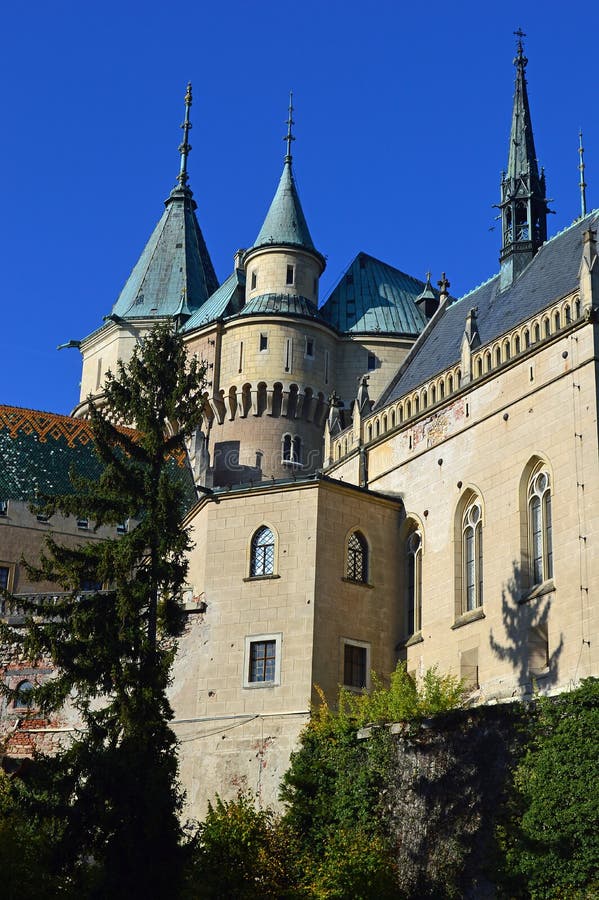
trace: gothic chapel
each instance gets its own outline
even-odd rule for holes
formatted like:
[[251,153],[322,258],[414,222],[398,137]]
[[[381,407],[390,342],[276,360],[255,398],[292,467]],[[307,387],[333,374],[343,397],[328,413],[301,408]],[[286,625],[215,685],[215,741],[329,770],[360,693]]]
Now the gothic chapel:
[[[253,246],[235,252],[233,273],[219,286],[198,220],[188,174],[191,85],[187,90],[179,177],[157,225],[103,325],[76,345],[84,360],[80,401],[70,418],[0,406],[0,447],[13,463],[0,477],[0,581],[16,592],[31,590],[19,565],[25,528],[27,548],[35,548],[48,525],[28,512],[28,484],[44,476],[57,491],[73,457],[91,466],[85,401],[90,393],[101,399],[103,379],[157,321],[176,321],[188,348],[210,366],[203,424],[189,446],[189,465],[198,491],[186,516],[196,548],[190,553],[186,632],[180,643],[171,693],[189,814],[200,817],[216,791],[226,800],[245,785],[268,803],[276,803],[278,786],[319,685],[332,703],[340,684],[357,691],[368,687],[372,670],[387,676],[401,659],[415,679],[433,665],[463,677],[472,703],[505,702],[531,693],[565,690],[599,671],[597,653],[599,574],[593,561],[599,539],[598,306],[597,212],[586,213],[583,188],[581,218],[548,240],[545,177],[537,163],[526,83],[527,58],[518,37],[511,135],[500,190],[501,240],[498,274],[457,300],[444,274],[436,288],[361,252],[323,303],[318,286],[326,263],[309,230],[293,175],[293,108],[290,101],[286,150],[280,182]],[[71,541],[81,538],[88,524],[63,522],[59,526]],[[36,675],[7,665],[2,672],[13,684]],[[15,723],[15,710],[4,707],[2,720]],[[63,464],[48,470],[50,450]]]

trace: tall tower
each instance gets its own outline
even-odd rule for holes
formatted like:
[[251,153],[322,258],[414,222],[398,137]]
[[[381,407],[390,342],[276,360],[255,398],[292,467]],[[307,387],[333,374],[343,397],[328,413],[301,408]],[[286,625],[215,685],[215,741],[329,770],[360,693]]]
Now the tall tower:
[[525,71],[528,61],[524,54],[522,38],[526,35],[520,30],[515,33],[517,37],[517,52],[514,62],[516,69],[515,85],[507,169],[502,175],[500,208],[502,224],[502,244],[500,256],[502,288],[509,286],[521,273],[547,238],[547,206],[544,170],[539,171],[535,148],[527,90]]
[[[210,328],[216,328],[213,339],[215,360],[211,375],[210,417],[202,437],[211,459],[206,482],[219,486],[307,475],[322,465],[323,429],[336,366],[336,331],[323,318],[317,309],[319,279],[326,262],[314,245],[299,198],[292,167],[293,109],[290,97],[283,173],[254,245],[243,253],[240,270],[234,276],[246,286],[237,309],[222,309],[218,323],[202,325],[203,309],[185,324],[189,351],[208,358],[202,339]],[[206,305],[213,316],[218,294]]]
[[190,317],[218,287],[218,281],[196,215],[197,206],[188,183],[187,163],[191,147],[189,140],[192,87],[188,84],[185,99],[185,117],[181,126],[184,136],[179,148],[181,158],[177,182],[165,202],[165,209],[103,325],[83,340],[71,344],[79,344],[83,359],[80,402],[72,414],[85,416],[88,395],[100,396],[106,371],[115,369],[117,360],[128,361],[137,342],[159,321],[176,320],[180,324]]

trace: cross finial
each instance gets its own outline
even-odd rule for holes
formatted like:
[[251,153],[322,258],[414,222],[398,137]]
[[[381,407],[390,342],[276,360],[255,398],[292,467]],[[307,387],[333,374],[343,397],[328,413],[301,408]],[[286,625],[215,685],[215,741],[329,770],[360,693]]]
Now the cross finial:
[[291,90],[289,96],[288,119],[286,123],[288,127],[286,136],[283,138],[287,145],[287,151],[285,159],[285,163],[291,163],[292,159],[291,148],[291,144],[295,139],[292,133],[292,126],[295,124],[293,118],[293,104],[292,102],[293,94]]
[[518,66],[526,67],[528,60],[524,54],[523,43],[522,39],[526,37],[526,33],[524,33],[520,27],[515,31],[513,33],[516,38],[517,36],[517,55],[514,60],[514,64]]
[[189,135],[189,131],[192,126],[190,120],[190,110],[192,103],[192,83],[188,82],[185,98],[185,117],[184,121],[181,125],[184,134],[183,141],[178,148],[181,155],[180,170],[177,179],[179,183],[182,187],[186,186],[188,180],[187,167],[187,161],[189,153],[192,148],[188,141]]
[[584,157],[583,136],[582,129],[579,130],[579,156],[580,160],[579,164],[580,178],[579,184],[581,200],[581,214],[583,218],[586,214],[586,189],[587,185],[584,179],[584,174],[585,168]]

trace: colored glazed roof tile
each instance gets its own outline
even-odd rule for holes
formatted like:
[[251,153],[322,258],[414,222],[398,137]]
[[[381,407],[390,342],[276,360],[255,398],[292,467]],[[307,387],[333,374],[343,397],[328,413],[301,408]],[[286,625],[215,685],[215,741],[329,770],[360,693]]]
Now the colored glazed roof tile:
[[417,336],[426,325],[427,319],[415,302],[425,288],[425,282],[416,279],[362,252],[357,255],[320,309],[320,316],[341,332],[363,333],[378,332],[412,336]]
[[[70,477],[71,470],[80,477],[98,480],[104,467],[96,453],[92,428],[87,420],[40,411],[1,405],[0,410],[0,500],[34,501],[38,496],[56,496],[72,493],[74,489]],[[192,473],[185,452],[172,457],[173,472],[183,489],[185,511],[195,502],[196,496]]]
[[556,235],[544,244],[516,281],[500,292],[500,275],[495,276],[458,300],[443,307],[422,340],[416,343],[396,376],[377,403],[377,408],[397,399],[460,360],[462,339],[467,315],[471,308],[477,307],[476,321],[481,344],[488,343],[576,289],[582,252],[582,234],[589,228],[598,228],[599,212],[595,211]]
[[218,281],[195,213],[196,205],[189,188],[176,186],[166,201],[166,208],[112,309],[112,314],[124,317],[152,317],[173,316],[181,313],[189,315],[199,308],[218,287]]

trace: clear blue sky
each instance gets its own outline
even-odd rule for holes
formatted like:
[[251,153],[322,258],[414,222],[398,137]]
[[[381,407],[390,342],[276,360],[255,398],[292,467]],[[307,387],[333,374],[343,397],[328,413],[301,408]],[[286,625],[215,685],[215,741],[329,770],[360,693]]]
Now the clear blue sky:
[[220,280],[230,274],[234,250],[254,242],[282,168],[288,90],[295,90],[295,169],[304,208],[316,246],[329,258],[321,293],[324,297],[355,254],[362,249],[420,278],[430,267],[436,280],[445,269],[458,296],[496,272],[500,231],[494,224],[500,171],[506,165],[513,84],[514,28],[527,32],[528,79],[537,151],[557,213],[548,224],[552,235],[579,214],[577,136],[580,125],[585,133],[589,209],[599,204],[599,117],[597,113],[598,5],[499,3],[334,2],[184,3],[129,0],[35,2],[4,6],[0,85],[3,135],[0,147],[3,210],[0,219],[3,353],[0,371],[0,402],[68,413],[77,402],[81,360],[76,350],[56,352],[58,343],[90,334],[108,313],[160,214],[177,173],[185,83],[193,81],[190,177],[204,234]]

